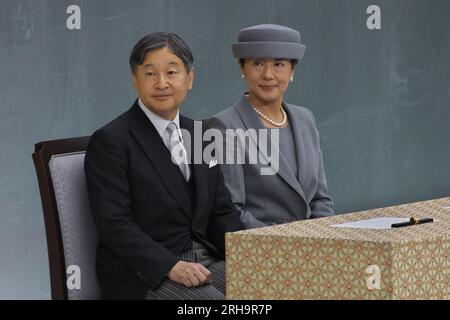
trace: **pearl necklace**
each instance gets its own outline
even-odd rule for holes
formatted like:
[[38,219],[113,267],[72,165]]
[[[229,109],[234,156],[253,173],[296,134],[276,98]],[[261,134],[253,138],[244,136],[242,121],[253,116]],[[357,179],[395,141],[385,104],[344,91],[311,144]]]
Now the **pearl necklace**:
[[287,120],[287,115],[282,106],[280,109],[282,113],[283,118],[282,122],[277,122],[273,120],[264,114],[256,108],[257,107],[252,106],[258,115],[271,124],[278,127],[282,127],[286,124]]

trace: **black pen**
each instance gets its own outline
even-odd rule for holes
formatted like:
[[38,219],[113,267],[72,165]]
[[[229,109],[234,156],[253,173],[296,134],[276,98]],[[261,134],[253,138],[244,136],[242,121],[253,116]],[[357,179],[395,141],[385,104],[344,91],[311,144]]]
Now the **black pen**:
[[399,223],[395,223],[390,226],[393,228],[395,228],[408,226],[420,224],[432,222],[435,221],[431,218],[426,218],[419,220],[411,216],[410,221],[406,222]]

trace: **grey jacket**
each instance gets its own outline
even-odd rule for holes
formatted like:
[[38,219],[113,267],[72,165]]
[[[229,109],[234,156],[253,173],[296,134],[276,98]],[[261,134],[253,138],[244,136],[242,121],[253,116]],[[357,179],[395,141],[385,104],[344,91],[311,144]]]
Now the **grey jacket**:
[[[292,171],[281,153],[279,157],[278,173],[272,175],[260,175],[264,163],[251,164],[247,161],[243,164],[224,164],[222,168],[226,184],[232,196],[232,200],[241,213],[241,219],[248,228],[252,228],[284,223],[302,219],[315,218],[333,215],[333,201],[328,193],[318,132],[312,112],[305,108],[288,104],[283,104],[290,121],[296,147],[296,154],[298,170],[298,179]],[[218,129],[223,132],[227,129],[265,129],[258,116],[243,95],[235,104],[212,117],[208,122],[208,127]],[[248,148],[246,148],[246,159],[248,159]]]

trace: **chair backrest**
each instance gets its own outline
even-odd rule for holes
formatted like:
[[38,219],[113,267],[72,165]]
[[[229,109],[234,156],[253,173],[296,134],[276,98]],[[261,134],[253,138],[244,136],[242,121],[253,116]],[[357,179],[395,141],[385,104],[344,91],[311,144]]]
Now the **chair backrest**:
[[35,146],[35,151],[32,155],[38,179],[46,231],[49,261],[52,299],[67,299],[71,300],[86,299],[101,299],[101,292],[95,272],[96,248],[98,238],[90,208],[85,181],[84,168],[84,158],[89,136],[76,138],[39,142]]

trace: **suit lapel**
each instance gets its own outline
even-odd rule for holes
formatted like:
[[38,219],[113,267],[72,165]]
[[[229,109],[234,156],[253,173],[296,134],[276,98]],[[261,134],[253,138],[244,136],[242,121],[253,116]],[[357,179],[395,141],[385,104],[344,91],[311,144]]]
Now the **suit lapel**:
[[298,177],[297,177],[300,184],[301,184],[301,181],[308,181],[306,175],[309,173],[305,170],[302,169],[306,167],[307,159],[306,154],[302,151],[305,150],[303,135],[301,131],[301,125],[298,117],[295,116],[294,112],[293,107],[290,106],[286,104],[284,106],[289,118],[293,133],[294,140],[296,147],[296,151],[295,149],[297,161]]
[[141,147],[154,168],[156,173],[160,178],[162,182],[172,196],[179,204],[185,213],[190,214],[187,209],[189,206],[189,200],[182,181],[178,177],[178,172],[179,168],[171,161],[170,153],[160,136],[158,132],[151,122],[140,108],[136,102],[130,110],[131,116],[131,124],[130,129],[131,133]]
[[[288,165],[287,162],[281,153],[278,148],[278,144],[272,139],[272,147],[274,152],[278,152],[279,156],[279,166],[277,174],[282,179],[304,199],[306,199],[304,192],[297,179]],[[267,129],[262,123],[256,113],[252,108],[247,99],[243,95],[235,107],[244,124],[246,129],[253,128],[258,130],[261,129]],[[259,151],[259,147],[257,143],[259,155],[263,157],[268,161],[267,157],[265,157],[264,152]],[[297,138],[296,134],[300,133],[293,131],[295,136],[293,140],[297,142]],[[289,112],[290,120],[294,118]],[[300,159],[297,154],[297,159]],[[298,150],[299,146],[295,149]],[[252,140],[256,143],[257,141]],[[298,124],[295,125],[298,127]]]

